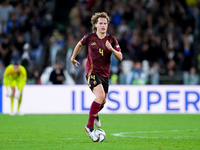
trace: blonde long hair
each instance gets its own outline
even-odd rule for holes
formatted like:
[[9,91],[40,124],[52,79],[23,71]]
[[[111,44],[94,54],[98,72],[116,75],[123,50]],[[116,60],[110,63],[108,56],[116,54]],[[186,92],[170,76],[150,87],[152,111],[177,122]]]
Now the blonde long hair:
[[98,18],[106,18],[107,20],[108,25],[110,23],[110,19],[106,12],[102,12],[100,13],[95,13],[91,18],[92,27],[92,31],[95,32],[97,31],[97,27],[96,29],[95,25],[98,21]]

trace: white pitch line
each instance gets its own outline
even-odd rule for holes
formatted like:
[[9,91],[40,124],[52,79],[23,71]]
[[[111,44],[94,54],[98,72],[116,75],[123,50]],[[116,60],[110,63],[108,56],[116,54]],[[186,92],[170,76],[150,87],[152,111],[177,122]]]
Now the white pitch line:
[[196,131],[200,130],[200,129],[190,129],[186,130],[176,130],[160,131],[142,131],[128,132],[124,132],[111,134],[114,136],[120,137],[124,137],[139,138],[149,138],[156,139],[160,138],[165,139],[171,138],[178,139],[186,138],[187,139],[194,138],[194,136],[183,136],[167,137],[168,136],[160,137],[151,137],[147,136],[149,137],[145,136],[132,136],[127,134],[131,134],[136,133],[134,134],[143,133],[157,133],[172,132],[185,132],[192,131]]

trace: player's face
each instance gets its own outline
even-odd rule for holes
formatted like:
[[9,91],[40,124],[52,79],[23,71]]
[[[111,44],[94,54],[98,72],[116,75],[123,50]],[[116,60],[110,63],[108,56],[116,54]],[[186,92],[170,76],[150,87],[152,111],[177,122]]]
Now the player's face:
[[19,65],[15,65],[13,66],[14,68],[14,72],[18,72],[19,70]]
[[107,19],[105,18],[98,18],[98,20],[96,24],[95,25],[96,29],[97,27],[97,32],[102,33],[106,33],[107,31],[108,26]]

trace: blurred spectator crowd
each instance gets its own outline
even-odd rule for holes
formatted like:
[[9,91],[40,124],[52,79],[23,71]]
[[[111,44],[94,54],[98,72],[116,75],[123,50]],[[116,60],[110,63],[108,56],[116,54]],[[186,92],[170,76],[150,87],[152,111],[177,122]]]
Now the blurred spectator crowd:
[[123,55],[123,61],[119,62],[112,55],[111,60],[111,73],[110,84],[131,84],[135,85],[150,84],[176,84],[195,85],[199,84],[200,62],[200,0],[78,0],[74,6],[69,11],[67,23],[64,30],[55,26],[53,17],[55,5],[55,1],[51,0],[0,0],[0,80],[2,85],[3,74],[6,66],[16,60],[20,60],[21,64],[26,68],[28,75],[28,79],[27,84],[53,84],[54,79],[50,78],[53,70],[56,78],[62,71],[62,82],[57,82],[61,84],[87,84],[85,77],[85,69],[87,58],[87,47],[83,47],[77,56],[77,60],[81,63],[78,68],[74,67],[71,63],[70,58],[76,43],[86,34],[91,32],[91,25],[90,20],[92,15],[97,12],[105,11],[109,16],[111,20],[108,29],[108,34],[114,35],[119,42]]

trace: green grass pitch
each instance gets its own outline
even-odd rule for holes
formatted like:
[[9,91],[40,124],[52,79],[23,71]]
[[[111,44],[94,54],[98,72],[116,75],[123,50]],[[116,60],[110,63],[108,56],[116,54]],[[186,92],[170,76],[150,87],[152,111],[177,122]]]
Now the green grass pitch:
[[35,115],[13,116],[2,114],[0,114],[0,150],[102,150],[174,150],[200,150],[200,115],[172,114],[100,114],[102,126],[101,128],[106,132],[106,140],[101,143],[95,143],[91,141],[84,129],[88,119],[88,115],[85,114],[81,115],[76,114],[56,115]]

